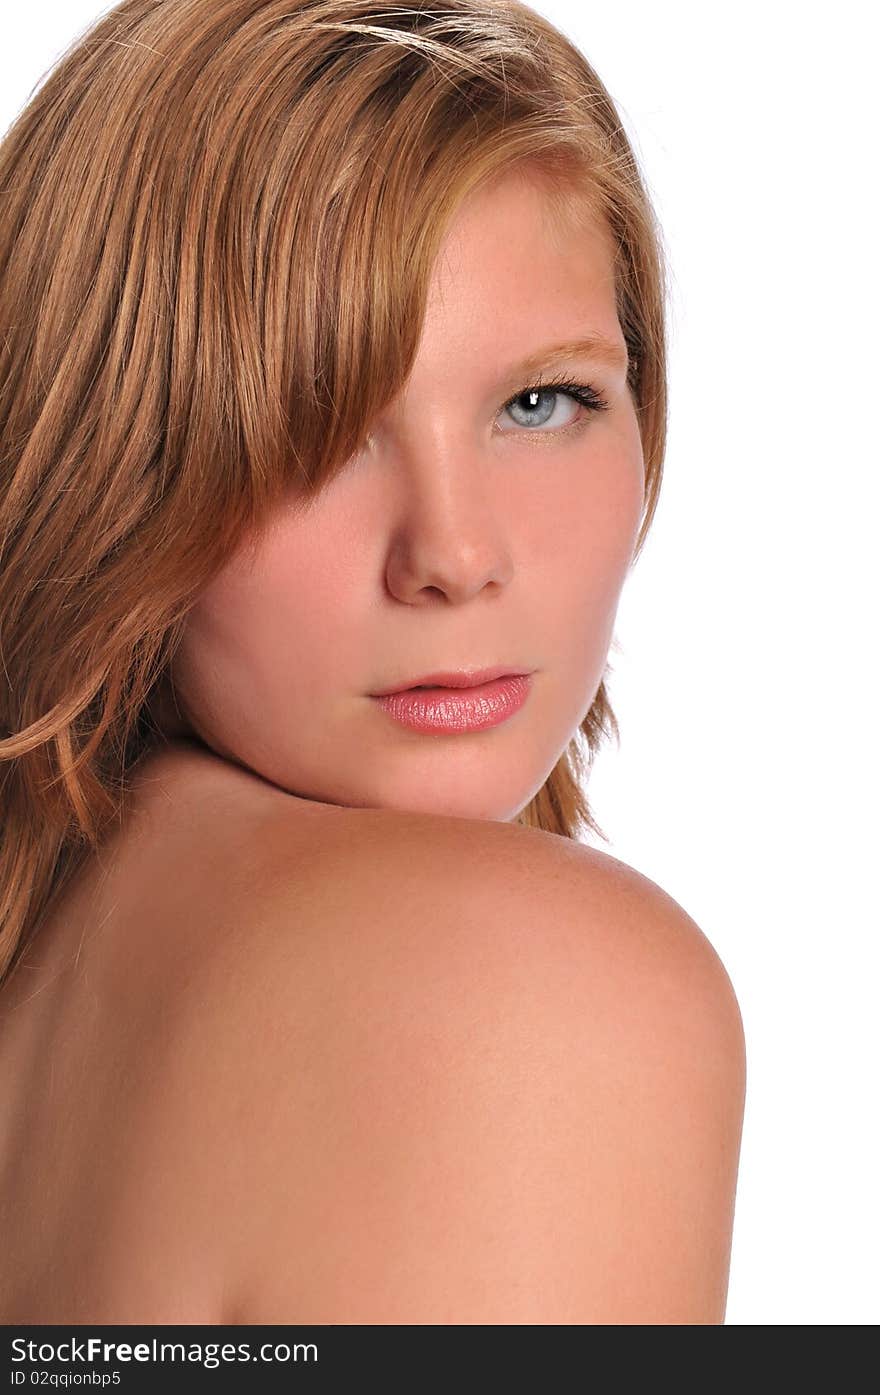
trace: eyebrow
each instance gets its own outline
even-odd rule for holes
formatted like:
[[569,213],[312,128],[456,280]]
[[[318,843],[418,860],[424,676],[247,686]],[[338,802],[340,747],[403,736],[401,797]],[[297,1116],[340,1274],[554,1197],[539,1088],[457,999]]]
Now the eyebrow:
[[508,376],[513,379],[554,367],[559,363],[571,358],[590,357],[612,368],[626,368],[630,360],[625,344],[598,334],[593,335],[567,340],[555,345],[546,346],[511,367]]

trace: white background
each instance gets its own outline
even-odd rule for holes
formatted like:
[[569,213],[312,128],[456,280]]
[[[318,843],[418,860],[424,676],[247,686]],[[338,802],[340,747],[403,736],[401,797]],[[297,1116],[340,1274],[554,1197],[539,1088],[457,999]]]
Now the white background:
[[[663,227],[672,269],[671,420],[664,486],[652,533],[623,594],[609,684],[623,739],[599,756],[590,784],[594,809],[611,842],[601,846],[657,881],[693,916],[719,952],[735,985],[746,1029],[749,1074],[727,1318],[729,1324],[874,1324],[880,1320],[877,1112],[878,915],[876,910],[877,590],[877,224],[870,196],[877,184],[878,123],[869,96],[875,77],[868,4],[761,3],[707,4],[630,0],[624,5],[544,0],[532,6],[575,40],[609,88],[636,149]],[[45,71],[75,35],[107,8],[86,0],[40,1],[19,17],[4,16],[0,76],[0,129],[5,130]]]

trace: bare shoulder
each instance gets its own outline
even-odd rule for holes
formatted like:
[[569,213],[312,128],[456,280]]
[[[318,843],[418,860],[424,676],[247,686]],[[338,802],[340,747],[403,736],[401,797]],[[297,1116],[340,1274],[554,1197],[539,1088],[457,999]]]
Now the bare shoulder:
[[707,937],[679,905],[651,880],[602,852],[514,825],[369,810],[263,822],[261,895],[243,907],[238,929],[213,940],[185,994],[169,1109],[191,1142],[172,1129],[175,1149],[203,1150],[191,1176],[194,1227],[230,1217],[225,1319],[239,1322],[708,1323],[723,1322],[745,1085],[742,1023],[730,980]]

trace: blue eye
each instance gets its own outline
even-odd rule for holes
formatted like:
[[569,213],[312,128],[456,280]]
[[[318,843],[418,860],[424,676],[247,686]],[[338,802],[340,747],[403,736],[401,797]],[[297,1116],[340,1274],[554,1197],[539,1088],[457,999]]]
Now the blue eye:
[[[507,402],[502,410],[509,411],[514,408],[523,415],[518,424],[527,428],[544,426],[552,417],[555,409],[554,399],[564,395],[578,403],[590,414],[608,409],[609,404],[602,394],[591,386],[564,378],[558,378],[551,381],[541,381],[523,389]],[[585,424],[583,419],[552,428],[561,431]],[[530,434],[552,434],[549,432],[533,432]]]

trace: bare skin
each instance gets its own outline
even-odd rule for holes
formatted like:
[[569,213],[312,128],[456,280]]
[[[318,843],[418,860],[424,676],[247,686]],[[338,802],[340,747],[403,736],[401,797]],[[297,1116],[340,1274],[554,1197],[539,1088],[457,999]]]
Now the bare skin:
[[[0,1189],[4,1238],[0,1308],[4,1322],[722,1322],[725,1302],[744,1085],[741,1025],[733,993],[711,946],[679,908],[639,874],[597,851],[512,825],[322,805],[292,798],[197,746],[180,741],[146,764],[133,789],[126,831],[68,894],[20,971],[0,992]],[[371,907],[374,867],[393,888],[381,914]],[[483,1255],[476,1225],[488,1226],[495,1248]]]
[[[196,946],[200,910],[212,924],[211,889],[219,892],[218,905],[244,904],[247,872],[256,872],[260,860],[246,853],[267,814],[296,803],[253,776],[181,742],[145,765],[135,785],[125,829],[66,891],[22,965],[0,991],[0,1191],[5,1254],[0,1269],[0,1314],[5,1322],[93,1322],[111,1303],[119,1321],[218,1322],[218,1286],[225,1277],[199,1261],[169,1289],[159,1272],[131,1275],[128,1256],[138,1253],[134,1235],[143,1227],[146,1247],[159,1266],[163,1235],[155,1216],[131,1213],[118,1197],[126,1188],[125,1170],[138,1167],[127,1147],[149,1109],[150,1068],[145,1064],[184,984],[186,945]],[[317,806],[307,805],[306,821],[317,816]]]

